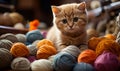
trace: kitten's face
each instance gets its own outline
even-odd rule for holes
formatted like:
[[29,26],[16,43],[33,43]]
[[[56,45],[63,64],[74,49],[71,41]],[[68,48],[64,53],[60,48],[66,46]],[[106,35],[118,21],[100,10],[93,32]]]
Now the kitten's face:
[[78,35],[83,33],[85,30],[85,26],[87,22],[87,17],[86,13],[85,8],[86,7],[84,2],[83,2],[79,4],[68,4],[56,7],[57,6],[52,7],[52,9],[54,13],[54,25],[56,25],[59,30],[64,34],[69,35],[74,34],[78,34]]

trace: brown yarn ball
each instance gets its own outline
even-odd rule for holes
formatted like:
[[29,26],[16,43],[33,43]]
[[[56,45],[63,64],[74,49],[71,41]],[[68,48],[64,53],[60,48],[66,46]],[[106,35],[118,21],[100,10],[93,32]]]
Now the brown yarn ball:
[[15,57],[21,57],[24,56],[22,57],[27,56],[29,55],[29,51],[26,45],[22,44],[24,43],[16,42],[18,43],[14,43],[11,48],[10,50],[11,54]]
[[37,48],[39,49],[39,47],[43,46],[41,45],[46,45],[53,46],[54,48],[54,44],[52,43],[53,42],[47,39],[42,39],[44,40],[40,40],[37,44]]
[[83,53],[82,51],[80,55],[79,53],[78,59],[78,63],[83,62],[84,62],[88,63],[93,64],[95,60],[97,57],[96,53],[95,52],[95,51],[88,49],[86,50],[84,50]]
[[0,48],[4,48],[10,50],[13,43],[10,41],[5,39],[1,39],[3,40],[0,40]]
[[10,18],[11,18],[13,23],[15,24],[18,23],[22,23],[24,19],[22,15],[16,12],[11,12],[13,13],[9,13]]
[[119,56],[120,54],[120,45],[116,42],[114,40],[104,39],[106,40],[101,40],[103,41],[99,42],[96,48],[96,54],[99,55],[103,53],[105,51],[109,51]]
[[18,40],[16,36],[14,34],[10,33],[7,33],[2,35],[1,34],[0,39],[5,39],[9,40],[14,43],[17,42],[18,42]]
[[38,49],[36,57],[38,58],[36,59],[47,59],[48,57],[57,53],[57,49],[56,51],[55,47],[47,45],[43,45]]

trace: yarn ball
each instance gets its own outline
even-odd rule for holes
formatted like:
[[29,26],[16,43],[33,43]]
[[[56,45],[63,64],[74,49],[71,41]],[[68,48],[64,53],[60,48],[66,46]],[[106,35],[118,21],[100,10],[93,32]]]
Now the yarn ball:
[[52,65],[50,61],[45,59],[41,59],[39,60],[35,60],[35,61],[31,63],[31,70],[34,71],[53,71],[53,69]]
[[37,59],[47,59],[48,57],[57,53],[57,49],[56,51],[55,47],[47,45],[42,45],[38,50],[36,55]]
[[18,40],[18,42],[20,42],[25,43],[26,41],[26,36],[23,34],[16,34],[16,36]]
[[36,57],[34,56],[30,56],[26,58],[31,62],[31,63],[36,60]]
[[112,34],[106,34],[104,37],[114,40],[116,40],[116,36],[115,36]]
[[36,40],[42,40],[43,38],[43,37],[39,30],[32,30],[34,31],[30,31],[26,33],[26,38],[27,42],[32,43]]
[[6,48],[6,49],[10,50],[13,43],[10,41],[5,39],[1,39],[3,40],[0,40],[0,48]]
[[95,50],[99,42],[103,40],[107,40],[107,38],[103,37],[92,37],[92,38],[88,40],[88,48],[94,50]]
[[55,71],[72,71],[74,66],[76,65],[76,58],[70,54],[68,53],[58,53],[54,58],[53,69],[54,67]]
[[26,46],[28,47],[30,54],[31,55],[35,56],[37,53],[37,49],[35,45],[30,45]]
[[45,39],[47,35],[47,31],[43,31],[42,34]]
[[46,45],[53,46],[54,48],[54,46],[53,42],[47,39],[42,39],[44,40],[40,40],[37,44],[37,48],[41,47],[42,45]]
[[94,29],[88,29],[87,32],[87,38],[89,39],[93,37],[98,37],[99,35],[99,33]]
[[35,30],[38,29],[39,24],[40,24],[39,20],[35,19],[36,20],[30,21],[29,26],[29,31]]
[[11,68],[14,70],[18,71],[19,70],[26,71],[30,71],[30,61],[26,58],[22,57],[18,57],[14,59],[11,64]]
[[9,40],[14,43],[14,42],[18,42],[18,39],[17,38],[14,34],[10,33],[6,33],[8,34],[4,34],[0,36],[0,39],[5,39]]
[[16,23],[14,26],[15,30],[16,29],[22,30],[25,29],[24,25],[21,23]]
[[24,43],[16,42],[18,43],[14,43],[11,48],[10,51],[13,56],[16,57],[28,56],[29,55],[29,51],[26,45],[22,44]]
[[49,62],[50,60],[52,64],[54,63],[54,59],[56,55],[51,55],[53,56],[49,56],[48,58]]
[[87,63],[82,62],[77,64],[76,64],[74,68],[73,67],[73,71],[95,71],[95,68],[91,65]]
[[82,51],[80,55],[79,53],[78,59],[78,63],[83,62],[93,64],[97,56],[95,52],[95,51],[88,49],[86,50],[84,50],[83,53]]
[[10,51],[4,48],[0,48],[0,69],[4,68],[9,66],[11,62],[13,57],[11,56],[13,55],[9,52]]
[[12,20],[12,21],[14,24],[19,23],[24,21],[24,18],[20,13],[16,12],[12,12],[10,13],[9,14],[9,15]]
[[80,53],[80,49],[77,47],[73,45],[70,45],[68,46],[61,51],[62,52],[66,52],[76,57],[78,57],[78,56]]
[[37,46],[37,43],[41,40],[36,40],[31,44]]
[[120,32],[118,32],[117,37],[118,38],[120,38]]
[[118,61],[118,57],[114,54],[110,52],[105,52],[107,51],[103,52],[100,56],[98,56],[94,64],[94,66],[96,70],[97,71],[120,71],[118,69],[120,65],[120,62]]
[[97,56],[101,54],[105,51],[109,51],[119,56],[120,54],[120,45],[116,42],[113,40],[101,40],[103,41],[99,42],[96,48],[96,52]]

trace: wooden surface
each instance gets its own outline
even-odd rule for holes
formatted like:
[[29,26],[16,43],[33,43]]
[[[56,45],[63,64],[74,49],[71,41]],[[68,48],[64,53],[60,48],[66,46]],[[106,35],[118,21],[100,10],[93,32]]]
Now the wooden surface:
[[10,27],[2,26],[0,26],[0,35],[7,33],[19,34],[18,33],[26,34],[28,31],[27,29],[23,29],[21,30]]

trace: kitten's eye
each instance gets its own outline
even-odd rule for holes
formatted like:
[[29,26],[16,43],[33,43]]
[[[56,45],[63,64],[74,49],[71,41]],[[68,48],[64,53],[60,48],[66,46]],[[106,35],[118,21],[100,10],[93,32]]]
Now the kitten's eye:
[[74,17],[73,20],[73,22],[77,22],[78,21],[78,17]]
[[62,21],[65,25],[67,23],[67,19],[63,19]]

